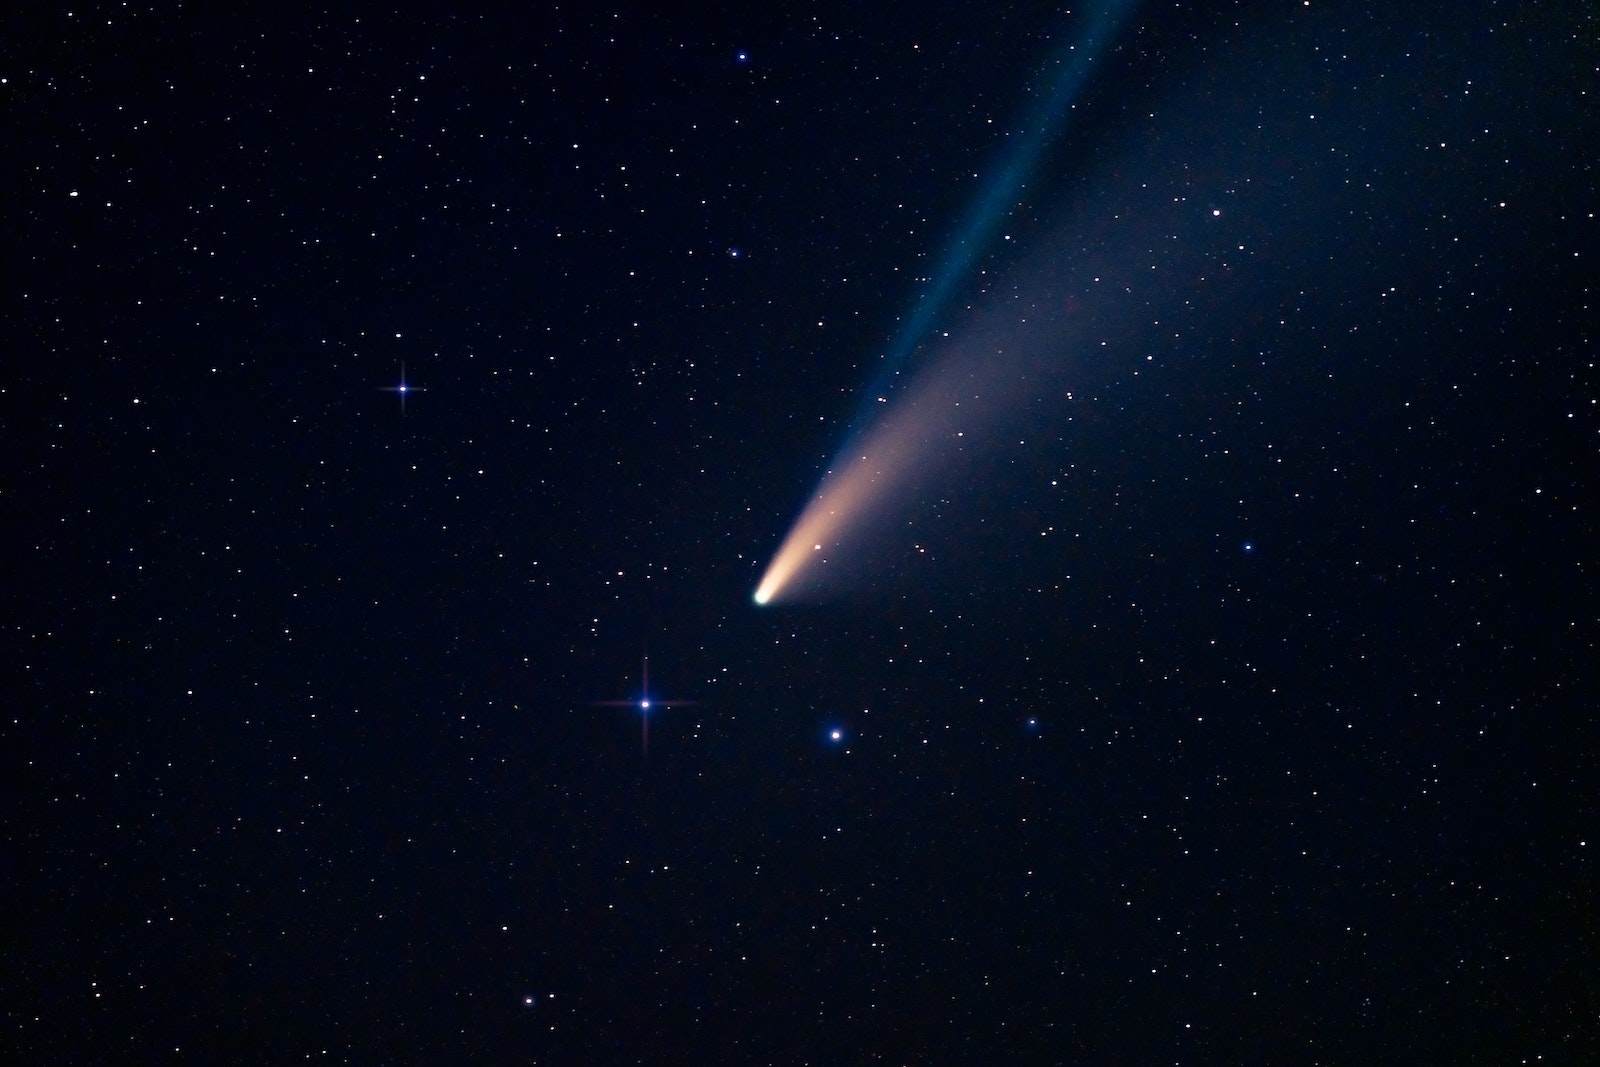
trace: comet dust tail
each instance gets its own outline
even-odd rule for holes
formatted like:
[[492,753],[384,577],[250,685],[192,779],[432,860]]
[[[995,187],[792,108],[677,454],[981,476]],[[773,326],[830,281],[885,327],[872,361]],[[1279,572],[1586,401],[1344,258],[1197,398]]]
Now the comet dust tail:
[[972,409],[962,410],[957,399],[962,383],[947,372],[930,374],[848,449],[825,476],[771,561],[752,599],[758,606],[799,596],[800,591],[844,580],[845,574],[829,574],[847,551],[895,512],[895,507],[918,488],[918,469],[926,469],[941,453],[940,445],[960,439],[953,425]]

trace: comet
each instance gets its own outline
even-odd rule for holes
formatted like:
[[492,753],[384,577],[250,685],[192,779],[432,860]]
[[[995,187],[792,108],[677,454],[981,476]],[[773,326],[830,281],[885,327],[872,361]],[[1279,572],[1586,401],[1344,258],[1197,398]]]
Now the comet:
[[914,488],[914,478],[939,460],[941,448],[958,449],[968,444],[963,426],[994,410],[997,391],[983,388],[982,379],[995,377],[995,362],[1014,367],[1010,358],[989,359],[981,348],[947,355],[930,373],[915,376],[909,397],[891,403],[888,396],[905,365],[939,323],[943,309],[1017,200],[1045,148],[1055,139],[1097,61],[1135,5],[1135,0],[1102,0],[1082,25],[1080,33],[1063,39],[1044,73],[1040,107],[1020,123],[1016,147],[958,223],[937,271],[903,320],[857,413],[841,449],[765,571],[752,599],[759,606],[790,596],[803,574],[812,574],[848,550],[847,538],[863,533],[871,517],[889,514],[894,501]]

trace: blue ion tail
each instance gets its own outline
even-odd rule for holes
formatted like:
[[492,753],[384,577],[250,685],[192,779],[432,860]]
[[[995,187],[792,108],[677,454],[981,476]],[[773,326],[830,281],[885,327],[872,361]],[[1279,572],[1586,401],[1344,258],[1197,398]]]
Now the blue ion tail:
[[894,339],[861,402],[847,436],[846,449],[870,424],[881,397],[886,400],[910,355],[935,326],[949,298],[967,274],[975,258],[987,246],[1000,222],[1013,210],[1042,153],[1060,133],[1073,104],[1082,91],[1096,63],[1137,4],[1137,0],[1101,0],[1080,25],[1070,24],[1039,78],[1041,103],[1019,127],[1019,141],[1002,168],[993,176],[958,224],[929,286],[919,296]]

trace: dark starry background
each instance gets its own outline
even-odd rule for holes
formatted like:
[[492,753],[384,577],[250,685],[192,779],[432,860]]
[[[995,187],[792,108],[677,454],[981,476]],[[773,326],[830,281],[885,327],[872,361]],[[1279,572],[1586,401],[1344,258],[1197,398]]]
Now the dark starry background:
[[[750,592],[848,427],[884,351],[1039,105],[1041,72],[1088,15],[1037,4],[525,5],[499,10],[27,4],[0,17],[5,570],[0,1048],[8,1062],[961,1063],[1593,1063],[1600,1034],[1596,685],[1596,166],[1600,22],[1584,3],[1314,3],[1139,4],[939,321],[942,332],[1046,303],[1081,326],[987,453],[909,503],[849,596],[819,606],[754,608]],[[634,696],[646,648],[657,696],[700,701],[658,715],[644,762],[635,713],[590,702]]]

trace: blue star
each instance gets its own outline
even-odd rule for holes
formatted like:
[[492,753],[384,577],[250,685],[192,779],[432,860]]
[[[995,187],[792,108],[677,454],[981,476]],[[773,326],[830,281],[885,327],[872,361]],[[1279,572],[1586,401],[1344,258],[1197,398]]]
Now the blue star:
[[693,705],[697,702],[690,700],[661,700],[652,698],[649,693],[648,654],[642,657],[640,695],[635,699],[591,702],[596,706],[627,707],[636,708],[640,711],[641,727],[641,746],[644,757],[648,759],[649,722],[651,709]]
[[748,52],[743,50],[735,52],[735,61],[741,65],[747,65],[750,61],[750,56]]
[[402,414],[406,412],[406,400],[409,394],[418,392],[427,391],[423,388],[409,385],[406,378],[405,362],[402,361],[398,385],[381,387],[381,391],[397,393],[400,399]]

